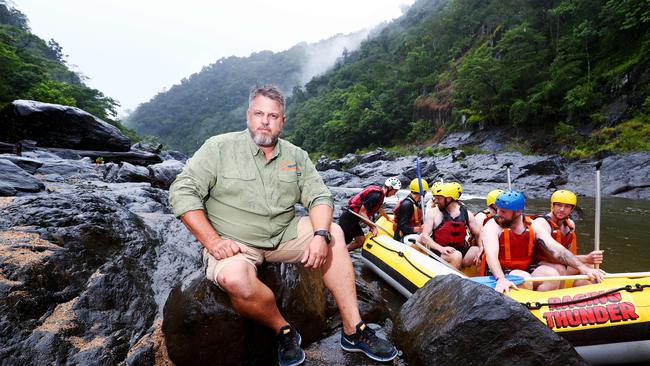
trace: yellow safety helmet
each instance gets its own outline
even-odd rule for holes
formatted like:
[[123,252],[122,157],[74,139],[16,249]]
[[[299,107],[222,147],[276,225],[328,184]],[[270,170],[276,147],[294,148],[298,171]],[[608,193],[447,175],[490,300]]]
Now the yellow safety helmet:
[[554,203],[562,203],[572,205],[575,207],[577,204],[577,199],[576,195],[572,192],[567,190],[557,190],[552,194],[551,199],[551,211],[553,208]]
[[432,192],[433,191],[437,189],[443,185],[443,182],[441,181],[435,181],[432,185],[431,190],[432,188]]
[[457,201],[462,193],[462,187],[457,183],[444,183],[432,189],[433,196],[438,196],[449,197]]
[[[409,187],[410,191],[414,193],[420,193],[419,181],[417,177],[410,182]],[[424,194],[429,188],[428,183],[426,180],[422,179],[421,180],[423,192]]]
[[455,189],[457,189],[458,193],[458,198],[455,199],[457,199],[461,196],[463,191],[461,186],[460,183],[456,182],[450,182],[449,184]]
[[491,206],[491,205],[495,204],[497,198],[500,194],[504,192],[504,191],[500,189],[496,189],[489,192],[486,197],[486,202],[487,206]]

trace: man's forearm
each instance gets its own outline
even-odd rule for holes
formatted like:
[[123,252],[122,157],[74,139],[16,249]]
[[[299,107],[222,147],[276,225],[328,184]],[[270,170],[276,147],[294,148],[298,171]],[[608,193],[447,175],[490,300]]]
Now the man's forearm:
[[309,210],[309,215],[312,226],[314,230],[324,229],[329,231],[332,221],[332,208],[328,205],[323,204],[314,206]]
[[560,263],[578,269],[583,266],[586,265],[581,261],[568,250],[561,246],[552,246],[546,243],[543,239],[539,238],[538,242],[543,249]]
[[193,210],[185,213],[180,219],[201,244],[207,248],[213,242],[221,238],[209,222],[204,210]]

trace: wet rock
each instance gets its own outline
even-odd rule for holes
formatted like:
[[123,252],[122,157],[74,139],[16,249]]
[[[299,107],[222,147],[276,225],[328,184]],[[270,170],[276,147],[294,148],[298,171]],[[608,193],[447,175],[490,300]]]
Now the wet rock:
[[181,162],[184,163],[187,161],[188,157],[184,153],[177,151],[170,150],[168,151],[164,151],[160,153],[160,155],[163,159],[164,160],[176,160]]
[[0,196],[4,196],[5,197],[10,196],[14,196],[17,192],[17,190],[13,187],[10,185],[0,182]]
[[563,168],[562,164],[559,162],[563,159],[558,156],[550,156],[545,159],[521,166],[522,173],[518,177],[522,177],[534,175],[557,175],[562,174]]
[[68,179],[72,182],[80,180],[101,180],[101,175],[96,165],[87,158],[77,160],[47,159],[43,159],[43,165],[36,171],[36,175],[45,181],[60,181]]
[[360,164],[369,163],[371,163],[380,160],[391,160],[388,153],[383,149],[381,148],[377,148],[376,150],[366,153],[360,156],[358,160]]
[[56,186],[56,190],[47,195],[17,197],[7,205],[0,208],[0,345],[0,358],[3,364],[82,364],[111,365],[120,364],[129,358],[129,362],[150,364],[153,342],[149,342],[155,329],[156,319],[162,321],[162,310],[171,288],[201,266],[197,244],[185,227],[171,215],[166,207],[166,192],[141,183],[92,185],[88,184],[68,185],[64,183]]
[[435,277],[413,295],[402,307],[396,319],[392,335],[403,351],[410,365],[506,365],[510,364],[527,365],[587,365],[567,341],[552,331],[530,313],[524,306],[486,286],[466,280],[454,275],[446,275]]
[[0,159],[2,159],[10,161],[25,171],[30,174],[35,174],[37,169],[43,165],[42,161],[25,157],[13,155],[4,154],[0,155]]
[[0,177],[2,184],[6,187],[4,191],[9,194],[12,190],[23,192],[38,192],[44,190],[45,185],[10,161],[5,159],[0,159]]
[[[306,364],[319,366],[340,365],[371,366],[369,365],[385,365],[387,364],[374,361],[369,358],[362,353],[354,352],[348,352],[343,350],[340,345],[340,329],[337,329],[333,334],[305,348],[306,358]],[[385,339],[389,338],[385,328],[378,327],[379,325],[370,323],[368,326],[375,330],[378,336]],[[404,361],[398,358],[388,364],[395,365],[407,365]]]
[[346,172],[339,171],[332,169],[330,169],[325,171],[321,171],[320,174],[323,179],[324,183],[328,186],[333,187],[343,187],[351,184],[356,186],[361,184],[361,180],[356,176],[350,173]]
[[26,100],[16,100],[1,110],[0,115],[1,126],[0,131],[0,140],[7,142],[17,142],[24,139],[29,139],[37,141],[38,145],[44,147],[57,147],[79,149],[117,151],[128,151],[130,147],[130,140],[120,132],[117,128],[78,108]]
[[[176,287],[169,296],[164,311],[163,331],[165,335],[167,350],[172,361],[177,365],[213,365],[217,359],[221,365],[264,364],[273,364],[277,359],[275,340],[273,331],[243,318],[232,308],[228,296],[215,285],[205,278],[203,271],[199,271],[183,286]],[[298,329],[305,345],[321,338],[321,333],[326,329],[325,304],[325,290],[320,271],[313,271],[291,264],[267,264],[259,268],[259,277],[274,292],[279,309],[288,321]]]
[[615,124],[628,118],[628,112],[630,108],[628,96],[624,95],[613,102],[604,108],[604,113],[607,118],[606,122],[607,126],[612,126]]
[[319,159],[315,165],[316,170],[321,171],[326,171],[332,169],[337,170],[341,170],[343,166],[342,165],[339,161],[335,160],[334,161],[330,160],[327,156],[323,155],[319,158]]
[[137,166],[124,162],[117,173],[115,179],[116,182],[150,182],[149,170],[145,167]]
[[166,160],[161,163],[148,166],[150,174],[152,186],[158,188],[168,190],[171,185],[174,181],[176,177],[182,170],[184,166],[182,162],[175,160]]
[[158,143],[146,142],[139,142],[131,146],[131,150],[150,152],[153,153],[158,154],[162,151],[163,145]]

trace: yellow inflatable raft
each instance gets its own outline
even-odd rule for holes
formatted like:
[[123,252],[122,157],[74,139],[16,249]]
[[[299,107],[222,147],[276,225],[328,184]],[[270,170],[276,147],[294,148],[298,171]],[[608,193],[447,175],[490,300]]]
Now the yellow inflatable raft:
[[[532,314],[550,328],[570,341],[583,358],[592,364],[605,364],[650,362],[650,277],[632,278],[607,278],[602,283],[574,288],[570,287],[548,292],[539,292],[522,289],[510,292],[510,297],[528,307]],[[408,297],[437,275],[455,274],[463,277],[467,276],[451,268],[437,260],[385,235],[374,237],[367,237],[362,250],[362,259],[365,264],[399,292]],[[390,227],[385,222],[383,227]]]

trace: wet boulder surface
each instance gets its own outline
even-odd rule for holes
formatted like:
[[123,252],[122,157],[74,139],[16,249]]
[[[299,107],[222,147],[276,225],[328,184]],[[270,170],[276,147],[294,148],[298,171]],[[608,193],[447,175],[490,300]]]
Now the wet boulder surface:
[[410,365],[588,365],[565,339],[555,333],[532,315],[524,306],[486,286],[452,275],[435,277],[413,295],[401,308],[393,329],[393,338],[397,341]]
[[78,108],[27,100],[15,100],[0,111],[0,141],[14,143],[27,139],[35,141],[42,147],[53,147],[95,150],[118,151],[129,151],[131,144],[130,140],[120,132],[118,128]]

